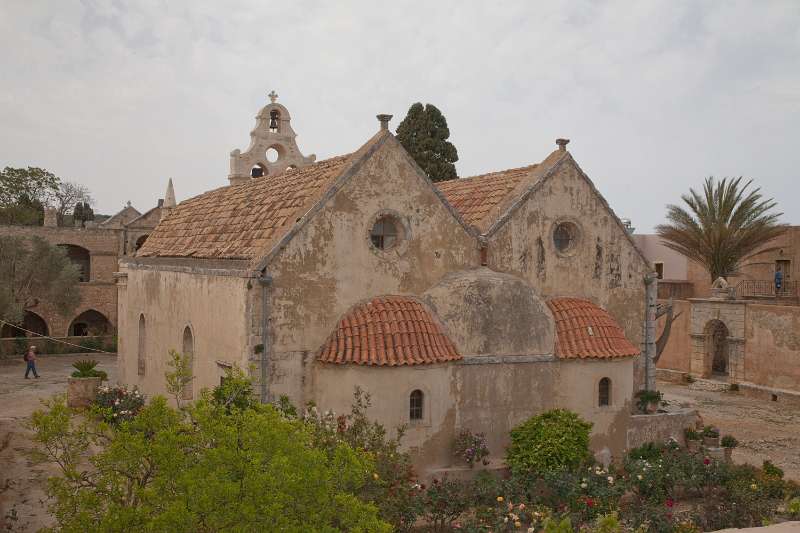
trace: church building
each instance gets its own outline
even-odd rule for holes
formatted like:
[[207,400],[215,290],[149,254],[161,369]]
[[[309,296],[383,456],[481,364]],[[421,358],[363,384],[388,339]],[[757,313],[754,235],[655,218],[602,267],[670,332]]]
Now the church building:
[[462,429],[485,433],[493,461],[503,457],[511,429],[534,414],[556,407],[571,409],[593,423],[592,449],[618,455],[627,447],[634,391],[642,387],[642,348],[645,317],[645,278],[651,269],[623,225],[567,149],[568,139],[558,139],[556,149],[530,166],[438,183],[431,182],[389,130],[390,115],[379,115],[378,133],[351,153],[319,161],[299,151],[288,110],[273,99],[258,114],[248,150],[231,152],[228,184],[177,204],[162,220],[134,256],[122,258],[118,275],[119,379],[149,395],[164,393],[169,349],[190,354],[193,378],[183,397],[196,398],[201,389],[218,385],[228,367],[252,368],[261,401],[273,401],[286,394],[299,408],[312,401],[322,410],[348,413],[355,386],[371,393],[373,405],[368,414],[390,428],[407,425],[404,443],[414,451],[419,470],[428,474],[453,467],[452,442]]

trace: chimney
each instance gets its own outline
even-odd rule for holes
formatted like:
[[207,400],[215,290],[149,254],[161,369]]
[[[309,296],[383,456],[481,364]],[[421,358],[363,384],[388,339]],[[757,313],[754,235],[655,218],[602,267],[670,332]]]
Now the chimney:
[[158,199],[157,203],[157,207],[163,207],[164,203],[164,199]]
[[566,148],[567,144],[571,141],[568,139],[562,138],[558,138],[557,140],[556,138],[556,143],[559,147],[560,152],[561,151],[566,151]]
[[387,132],[389,128],[388,125],[393,115],[387,114],[377,114],[376,117],[380,123],[380,130],[387,130]]

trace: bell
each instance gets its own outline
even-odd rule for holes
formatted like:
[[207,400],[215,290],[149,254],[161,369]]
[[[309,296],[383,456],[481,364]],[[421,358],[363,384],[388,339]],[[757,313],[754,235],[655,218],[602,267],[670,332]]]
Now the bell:
[[278,111],[274,110],[273,109],[270,113],[270,120],[269,127],[270,131],[277,131],[278,129],[278,119],[279,115]]

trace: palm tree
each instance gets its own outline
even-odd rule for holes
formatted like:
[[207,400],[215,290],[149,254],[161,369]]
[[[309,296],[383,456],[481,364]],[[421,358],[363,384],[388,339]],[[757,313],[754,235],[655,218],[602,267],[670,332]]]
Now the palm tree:
[[671,204],[667,206],[667,223],[656,226],[656,230],[664,245],[705,266],[710,275],[712,282],[718,278],[736,274],[744,261],[756,254],[775,249],[763,247],[768,243],[785,232],[788,226],[777,221],[783,213],[770,212],[777,205],[773,198],[763,199],[759,187],[749,191],[752,179],[742,185],[742,177],[717,181],[712,176],[705,180],[702,193],[691,189],[689,194],[682,195],[682,199],[689,209]]

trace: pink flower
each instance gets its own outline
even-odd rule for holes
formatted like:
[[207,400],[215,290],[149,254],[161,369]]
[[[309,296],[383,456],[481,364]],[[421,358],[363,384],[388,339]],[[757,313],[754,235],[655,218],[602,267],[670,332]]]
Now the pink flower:
[[711,462],[711,460],[707,457],[705,457],[703,461],[704,465],[709,465]]
[[672,508],[674,506],[674,502],[671,498],[666,500],[665,504],[668,508]]

